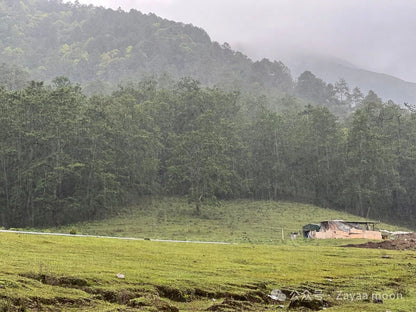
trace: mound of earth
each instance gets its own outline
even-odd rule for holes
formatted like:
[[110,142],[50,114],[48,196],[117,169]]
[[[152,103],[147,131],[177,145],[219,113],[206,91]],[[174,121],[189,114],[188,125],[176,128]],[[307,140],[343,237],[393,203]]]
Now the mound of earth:
[[400,234],[396,235],[391,239],[380,242],[369,242],[362,244],[351,244],[343,246],[344,247],[368,248],[378,249],[401,250],[416,250],[416,233],[408,233],[406,234]]

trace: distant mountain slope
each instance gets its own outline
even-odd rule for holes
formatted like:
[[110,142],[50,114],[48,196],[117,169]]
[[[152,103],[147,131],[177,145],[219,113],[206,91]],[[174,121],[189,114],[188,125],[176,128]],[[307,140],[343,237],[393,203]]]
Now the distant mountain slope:
[[[0,0],[0,64],[18,65],[22,70],[2,66],[9,70],[0,74],[15,77],[16,82],[7,84],[13,87],[21,85],[22,77],[27,76],[35,80],[50,81],[58,76],[67,76],[71,81],[83,84],[87,93],[105,91],[122,82],[139,80],[150,75],[166,76],[174,79],[189,76],[201,81],[205,85],[212,86],[216,85],[229,90],[239,90],[256,95],[266,95],[282,99],[284,94],[294,94],[295,85],[289,69],[282,62],[265,59],[254,62],[244,54],[233,50],[227,43],[221,45],[212,41],[207,33],[202,29],[191,25],[167,20],[152,14],[143,14],[135,10],[128,12],[84,5],[67,3],[57,0]],[[416,104],[416,84],[406,82],[390,76],[365,71],[343,61],[306,55],[300,57],[293,55],[284,61],[291,66],[295,77],[305,70],[312,71],[316,76],[332,83],[344,77],[350,87],[359,86],[365,94],[368,90],[373,90],[385,100],[392,99],[398,103],[408,102],[412,104]],[[339,106],[330,95],[329,91],[325,99],[312,103],[326,105],[339,116],[345,116],[349,112],[338,112],[332,108]],[[15,73],[23,73],[20,77]],[[306,101],[312,100],[306,97]]]
[[289,70],[280,62],[273,62],[266,60],[254,62],[241,53],[232,50],[228,44],[221,45],[212,41],[204,30],[193,26],[166,20],[151,14],[146,15],[134,10],[127,12],[83,5],[44,0],[0,0],[0,63],[12,63],[25,67],[33,78],[47,81],[62,75],[69,77],[73,82],[86,83],[97,80],[116,84],[124,80],[138,80],[150,74],[167,74],[174,78],[192,76],[207,85],[220,85],[226,88],[243,88],[248,91],[260,88],[273,93],[283,93],[292,91],[293,83]]
[[298,75],[306,70],[312,71],[317,76],[328,82],[333,83],[341,78],[345,78],[351,89],[358,85],[364,93],[370,90],[375,91],[382,99],[386,101],[390,99],[399,104],[406,102],[416,105],[416,83],[407,82],[393,76],[370,71],[359,68],[343,60],[329,57],[312,55],[294,55],[283,58],[285,62],[291,69],[294,75]]

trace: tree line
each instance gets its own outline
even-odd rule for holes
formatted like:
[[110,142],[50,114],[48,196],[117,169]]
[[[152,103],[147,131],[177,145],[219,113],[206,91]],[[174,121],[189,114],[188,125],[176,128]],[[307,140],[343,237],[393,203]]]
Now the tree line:
[[384,103],[372,91],[360,101],[351,117],[341,121],[326,107],[309,105],[300,107],[293,98],[284,98],[288,108],[280,112],[270,109],[270,104],[266,97],[250,97],[216,88],[202,87],[199,82],[189,78],[180,80],[168,87],[162,86],[152,79],[121,87],[110,95],[85,96],[80,86],[71,84],[66,77],[58,77],[49,85],[33,81],[26,88],[15,90],[0,88],[0,226],[9,227],[55,225],[104,217],[116,213],[121,206],[133,204],[144,196],[167,195],[187,196],[198,214],[206,202],[237,198],[302,201],[350,212],[366,217],[405,222],[415,218],[416,187],[416,113],[390,102]]

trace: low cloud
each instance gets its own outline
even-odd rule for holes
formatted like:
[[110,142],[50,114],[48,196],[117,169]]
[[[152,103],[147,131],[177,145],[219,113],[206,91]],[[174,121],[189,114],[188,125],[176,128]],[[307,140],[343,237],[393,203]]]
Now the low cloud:
[[416,22],[414,16],[416,1],[400,0],[295,0],[209,0],[144,0],[106,1],[82,0],[81,3],[99,5],[127,10],[134,8],[145,13],[152,12],[162,17],[198,26],[204,28],[214,41],[230,43],[233,48],[241,50],[253,58],[267,57],[271,59],[279,59],[290,53],[315,54],[325,54],[341,58],[366,69],[395,75],[405,80],[416,81],[416,67],[413,60],[416,53],[416,44],[415,40]]

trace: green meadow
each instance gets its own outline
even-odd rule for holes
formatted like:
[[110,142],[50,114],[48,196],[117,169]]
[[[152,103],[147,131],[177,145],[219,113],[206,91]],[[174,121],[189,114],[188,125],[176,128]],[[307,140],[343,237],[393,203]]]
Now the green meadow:
[[[99,238],[67,237],[58,237],[0,233],[0,311],[206,311],[263,311],[288,310],[289,300],[280,303],[269,300],[268,294],[275,288],[284,291],[290,299],[294,294],[317,296],[325,303],[328,311],[414,311],[416,307],[416,253],[411,251],[406,252],[349,248],[288,243],[279,245],[251,244],[231,244],[227,245],[155,242],[144,240],[131,241]],[[386,297],[382,303],[374,303],[371,299],[373,295]],[[368,298],[358,298],[358,294],[367,294]],[[124,278],[117,278],[118,273],[123,274]]]
[[[157,239],[192,240],[203,241],[215,241],[237,243],[260,243],[273,244],[281,242],[282,238],[289,239],[292,232],[300,232],[304,224],[336,219],[354,221],[363,221],[364,219],[347,213],[306,204],[287,202],[242,200],[225,201],[203,206],[199,215],[195,213],[195,207],[189,204],[185,198],[171,197],[165,197],[160,199],[148,198],[143,200],[140,204],[118,211],[113,217],[99,221],[80,223],[59,228],[39,229],[45,231],[84,234]],[[381,229],[392,230],[407,230],[396,226],[381,223],[376,226]]]
[[[354,216],[331,210],[308,205],[285,202],[233,201],[204,206],[200,215],[182,198],[163,198],[158,200],[148,200],[135,207],[125,209],[110,219],[88,223],[81,223],[59,228],[42,229],[42,231],[143,238],[135,240],[70,236],[66,237],[0,233],[0,311],[224,311],[308,311],[319,310],[348,312],[353,311],[416,311],[416,252],[340,247],[347,242],[343,240],[323,240],[289,239],[290,233],[301,229],[302,224],[330,219],[362,220]],[[154,239],[171,239],[228,242],[224,244],[161,242]],[[285,300],[277,301],[268,297],[275,288],[285,295]],[[400,228],[380,223],[379,228],[395,230]]]

